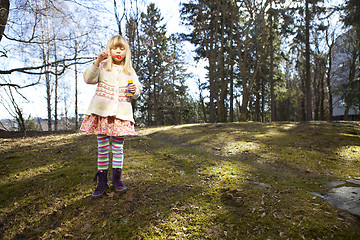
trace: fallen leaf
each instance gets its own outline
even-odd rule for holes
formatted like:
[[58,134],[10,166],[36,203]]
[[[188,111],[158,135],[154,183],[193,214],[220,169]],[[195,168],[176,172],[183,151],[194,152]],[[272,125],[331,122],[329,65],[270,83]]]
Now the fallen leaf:
[[134,199],[132,196],[128,196],[125,201],[127,202],[131,202],[135,200]]
[[281,217],[275,212],[274,211],[273,216],[277,219],[279,219]]
[[108,219],[107,219],[103,222],[102,227],[105,227],[107,223]]

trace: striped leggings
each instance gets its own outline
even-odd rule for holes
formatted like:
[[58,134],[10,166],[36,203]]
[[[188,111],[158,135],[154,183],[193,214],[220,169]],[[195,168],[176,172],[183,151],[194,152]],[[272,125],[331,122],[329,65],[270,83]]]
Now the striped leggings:
[[[109,168],[109,163],[110,141],[110,136],[102,135],[97,135],[98,147],[98,170],[105,170]],[[123,150],[124,138],[122,137],[117,137],[113,136],[112,139],[112,144],[111,144],[113,156],[112,163],[112,167],[115,168],[122,168],[123,164]]]

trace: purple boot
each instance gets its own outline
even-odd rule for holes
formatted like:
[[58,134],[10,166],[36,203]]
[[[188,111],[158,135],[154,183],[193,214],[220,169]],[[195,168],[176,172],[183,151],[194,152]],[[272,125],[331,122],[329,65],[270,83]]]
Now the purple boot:
[[124,193],[128,190],[121,179],[122,172],[122,168],[112,168],[113,177],[112,178],[112,183],[115,188],[116,192],[120,193]]
[[102,196],[108,187],[108,180],[107,178],[108,170],[103,170],[101,171],[97,171],[96,175],[95,176],[94,180],[95,182],[98,177],[98,184],[93,194],[92,193],[92,198],[98,198],[102,197]]

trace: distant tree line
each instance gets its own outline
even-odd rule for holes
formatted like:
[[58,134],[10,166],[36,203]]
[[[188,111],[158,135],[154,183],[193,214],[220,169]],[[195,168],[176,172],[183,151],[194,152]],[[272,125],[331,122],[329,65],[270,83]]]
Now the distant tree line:
[[[360,82],[359,77],[360,47],[359,0],[347,0],[336,6],[326,6],[326,0],[295,0],[291,1],[273,0],[216,0],[212,1],[190,0],[181,4],[181,16],[183,24],[189,27],[190,33],[169,34],[160,11],[153,3],[147,5],[141,0],[120,0],[108,1],[112,9],[107,9],[103,1],[69,0],[20,0],[15,2],[0,0],[0,62],[9,64],[0,67],[0,102],[17,121],[20,130],[25,131],[34,125],[21,107],[21,101],[31,101],[31,96],[24,96],[22,89],[45,85],[45,96],[47,104],[48,130],[58,130],[60,119],[73,122],[65,125],[77,129],[80,123],[78,108],[78,80],[82,73],[83,65],[91,62],[98,51],[105,47],[104,34],[109,27],[109,21],[114,21],[117,27],[112,33],[123,35],[129,40],[132,50],[134,66],[144,87],[141,98],[133,102],[137,123],[146,126],[203,122],[262,121],[293,121],[332,120],[332,109],[336,101],[344,101],[345,113],[351,108],[360,111]],[[188,72],[184,56],[184,40],[196,46],[196,61],[206,62],[207,77],[203,79]],[[189,92],[187,81],[197,82],[199,94],[193,98]],[[339,69],[337,60],[340,42],[345,56]],[[332,19],[337,15],[341,16],[341,30]],[[13,79],[14,74],[23,78],[20,82]],[[15,62],[21,62],[22,66],[13,67]],[[106,21],[102,17],[112,15]],[[341,71],[341,78],[335,73]]]
[[[212,1],[196,0],[182,5],[182,17],[185,22],[193,31],[184,37],[197,46],[197,55],[199,59],[205,59],[208,63],[208,81],[201,87],[209,91],[208,102],[201,102],[210,122],[242,121],[246,120],[265,121],[289,120],[293,121],[332,120],[333,94],[341,95],[346,104],[347,111],[350,107],[357,109],[359,115],[360,84],[359,77],[360,48],[359,39],[360,1],[348,0],[335,7],[327,7],[325,0],[295,0],[291,1],[269,0],[240,1],[228,0],[216,0]],[[337,39],[341,35],[350,36],[343,41],[343,48],[349,52],[348,59],[343,60],[348,63],[343,71],[348,74],[347,79],[342,79],[341,83],[334,83],[338,80],[332,73],[332,59],[337,57],[333,50]],[[341,33],[338,28],[341,24],[332,20],[336,14],[340,14],[344,23]]]

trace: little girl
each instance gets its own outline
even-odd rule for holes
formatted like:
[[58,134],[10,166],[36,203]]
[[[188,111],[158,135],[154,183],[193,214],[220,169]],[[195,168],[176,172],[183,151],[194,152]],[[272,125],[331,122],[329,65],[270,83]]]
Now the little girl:
[[106,51],[100,52],[96,60],[84,71],[84,79],[87,84],[97,84],[97,89],[89,107],[80,129],[87,132],[97,135],[98,149],[98,169],[94,181],[98,178],[98,183],[92,197],[97,198],[101,197],[109,186],[107,178],[109,164],[110,136],[112,136],[112,141],[111,143],[113,156],[112,163],[112,182],[116,192],[124,193],[128,190],[121,179],[123,163],[123,154],[124,136],[131,136],[135,134],[133,112],[130,98],[136,99],[140,94],[142,87],[132,66],[130,49],[127,41],[122,36],[114,36],[107,42]]

